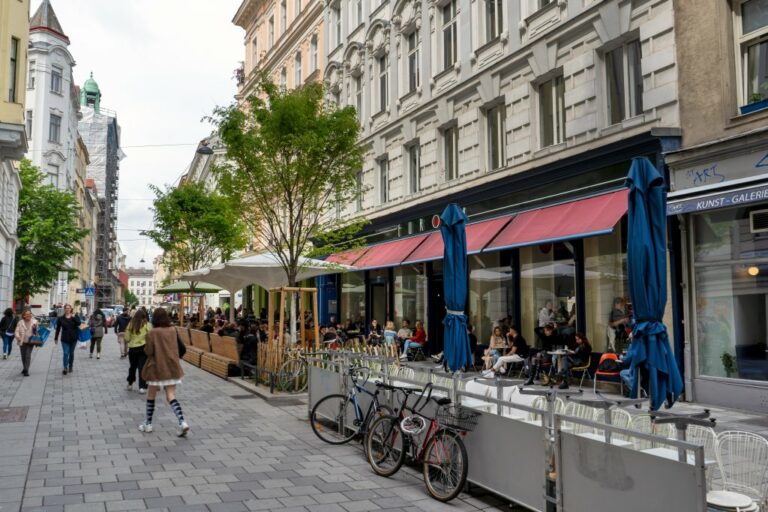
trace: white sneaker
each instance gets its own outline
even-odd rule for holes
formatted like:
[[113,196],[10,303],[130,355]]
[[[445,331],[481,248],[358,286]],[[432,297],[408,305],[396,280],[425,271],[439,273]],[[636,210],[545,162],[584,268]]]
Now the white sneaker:
[[148,423],[143,423],[138,427],[140,431],[146,433],[150,433],[154,430],[152,424],[147,424]]
[[187,422],[186,421],[182,421],[177,427],[177,436],[180,437],[185,437],[187,434],[190,428]]
[[402,360],[407,360],[407,355],[401,355],[399,359]]
[[6,355],[8,354],[3,354],[3,360],[6,360],[8,356]]
[[97,354],[97,359],[100,359],[100,354]]
[[144,388],[139,388],[138,391],[141,395],[142,394],[146,393],[146,389]]
[[130,391],[133,389],[133,385],[131,384],[127,384],[126,389]]
[[494,372],[491,370],[487,370],[482,373],[484,378],[492,378],[495,376],[495,372]]

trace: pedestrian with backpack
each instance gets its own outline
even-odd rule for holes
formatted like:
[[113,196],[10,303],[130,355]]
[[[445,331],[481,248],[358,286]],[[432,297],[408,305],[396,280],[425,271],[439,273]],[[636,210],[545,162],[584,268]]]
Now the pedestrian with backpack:
[[105,314],[99,309],[94,311],[89,322],[89,326],[91,330],[91,338],[89,358],[93,358],[94,347],[96,349],[97,355],[97,359],[100,359],[101,349],[101,343],[106,331]]
[[7,308],[4,313],[3,317],[0,320],[0,336],[2,336],[3,344],[3,348],[2,359],[7,359],[11,355],[12,343],[14,339],[14,333],[18,320],[11,308]]
[[125,358],[128,354],[128,349],[125,337],[125,333],[131,319],[127,306],[126,306],[118,316],[115,321],[115,331],[121,351],[121,358]]
[[56,329],[54,339],[57,345],[61,334],[63,357],[63,369],[62,374],[65,375],[73,371],[73,367],[75,348],[79,338],[79,332],[81,321],[80,317],[74,313],[71,305],[68,304],[64,305],[64,313],[56,323]]

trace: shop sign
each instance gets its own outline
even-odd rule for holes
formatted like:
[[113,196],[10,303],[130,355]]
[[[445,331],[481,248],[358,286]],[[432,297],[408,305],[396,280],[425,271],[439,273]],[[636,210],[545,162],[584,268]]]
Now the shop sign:
[[707,195],[700,197],[671,202],[667,203],[667,215],[674,215],[736,206],[764,201],[768,201],[768,185],[764,184],[759,186]]
[[672,189],[678,191],[710,185],[715,185],[738,179],[753,177],[758,174],[768,173],[768,151],[762,151],[739,155],[733,157],[714,160],[700,165],[677,169],[672,171]]

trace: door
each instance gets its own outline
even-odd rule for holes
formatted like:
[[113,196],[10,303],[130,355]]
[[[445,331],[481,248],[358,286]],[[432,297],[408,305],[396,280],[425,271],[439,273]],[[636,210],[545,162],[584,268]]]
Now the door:
[[429,311],[427,352],[437,354],[443,350],[444,329],[443,320],[446,312],[443,294],[443,278],[442,274],[433,274],[429,282],[429,292],[428,305]]
[[371,292],[371,320],[375,318],[380,325],[384,325],[387,319],[387,288],[386,284],[373,283],[370,288]]

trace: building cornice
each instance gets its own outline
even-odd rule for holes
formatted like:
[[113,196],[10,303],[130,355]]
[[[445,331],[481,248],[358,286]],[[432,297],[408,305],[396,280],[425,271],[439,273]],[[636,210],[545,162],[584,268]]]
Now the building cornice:
[[235,15],[232,20],[232,23],[242,28],[247,31],[249,26],[249,21],[255,14],[260,4],[262,4],[265,0],[243,0]]

